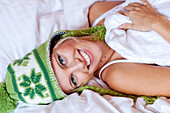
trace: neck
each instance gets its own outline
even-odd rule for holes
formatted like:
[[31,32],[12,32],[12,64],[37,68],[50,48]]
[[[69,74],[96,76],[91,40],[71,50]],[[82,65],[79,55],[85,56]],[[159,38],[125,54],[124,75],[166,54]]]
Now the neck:
[[109,63],[107,62],[111,60],[109,59],[111,59],[114,52],[115,51],[111,48],[105,43],[101,41],[97,41],[97,43],[98,43],[102,50],[102,56],[97,70],[99,70],[107,63]]
[[103,53],[98,67],[95,73],[96,76],[100,75],[99,74],[99,72],[104,65],[112,61],[116,60],[125,59],[124,57],[123,57],[111,48],[105,43],[102,42],[102,41],[98,41],[100,42],[97,42],[101,48]]

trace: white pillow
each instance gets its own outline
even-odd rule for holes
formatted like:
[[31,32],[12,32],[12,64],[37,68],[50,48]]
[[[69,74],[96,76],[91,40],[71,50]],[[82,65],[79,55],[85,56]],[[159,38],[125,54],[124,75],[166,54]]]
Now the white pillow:
[[3,82],[6,74],[6,69],[8,65],[11,61],[22,57],[47,39],[49,35],[49,33],[46,37],[40,38],[39,37],[39,29],[40,27],[39,22],[39,18],[42,17],[47,14],[52,13],[58,10],[62,10],[62,2],[59,0],[4,0],[0,2],[0,82]]

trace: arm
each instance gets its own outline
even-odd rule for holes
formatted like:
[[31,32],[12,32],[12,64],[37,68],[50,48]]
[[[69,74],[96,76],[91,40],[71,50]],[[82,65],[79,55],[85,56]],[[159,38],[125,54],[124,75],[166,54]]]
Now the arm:
[[158,22],[153,23],[152,27],[154,27],[152,29],[158,33],[166,40],[170,43],[170,22],[166,19],[161,19],[157,21]]
[[110,88],[127,94],[142,95],[152,96],[156,96],[158,95],[163,96],[170,97],[170,67],[153,66],[153,65],[129,63],[115,63],[117,64],[113,64],[106,68],[102,73],[102,80],[108,84]]
[[[106,2],[97,2],[92,5],[89,10],[89,22],[91,26],[92,26],[95,20],[104,13],[116,6],[124,2],[125,1],[106,1],[108,2],[104,1]],[[104,20],[103,20],[99,22],[98,25],[102,25],[104,22]]]
[[132,24],[130,23],[126,23],[119,26],[119,28],[124,29],[131,29],[143,31],[148,31],[152,30],[157,32],[158,33],[166,40],[170,43],[170,23],[165,17],[160,14],[153,8],[152,7],[146,0],[140,0],[144,3],[143,4],[137,3],[132,3],[125,7],[124,9],[128,11],[126,12],[120,12],[123,14],[127,16],[132,20]]

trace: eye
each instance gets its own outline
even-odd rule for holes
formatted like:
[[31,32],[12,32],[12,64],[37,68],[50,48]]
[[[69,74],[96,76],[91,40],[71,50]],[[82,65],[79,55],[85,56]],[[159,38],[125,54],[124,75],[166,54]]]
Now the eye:
[[77,86],[77,82],[76,79],[72,73],[71,76],[71,80],[74,85]]
[[60,64],[65,65],[66,65],[66,60],[62,57],[59,55],[58,54],[58,59],[60,63]]

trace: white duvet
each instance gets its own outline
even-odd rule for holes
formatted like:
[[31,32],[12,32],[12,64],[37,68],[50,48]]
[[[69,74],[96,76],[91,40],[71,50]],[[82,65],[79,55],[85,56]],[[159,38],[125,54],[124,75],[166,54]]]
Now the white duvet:
[[[50,34],[57,30],[74,29],[79,29],[88,28],[88,21],[87,17],[88,9],[93,3],[100,0],[0,0],[0,62],[0,82],[3,82],[5,78],[6,68],[11,61],[22,57],[36,47],[46,41]],[[70,112],[77,113],[95,113],[93,112],[100,113],[109,112],[118,113],[122,112],[127,113],[133,113],[148,112],[146,113],[159,112],[166,113],[170,112],[170,102],[167,98],[162,97],[155,101],[155,103],[151,105],[146,105],[145,101],[141,98],[138,98],[137,102],[134,103],[130,98],[117,97],[105,95],[106,96],[101,96],[98,94],[88,90],[86,90],[79,96],[76,92],[70,95],[62,100],[54,102],[48,105],[31,105],[23,103],[19,103],[17,109],[13,112],[16,113],[72,113]],[[108,88],[104,83],[97,78],[94,77],[90,82],[90,84],[104,87]]]

